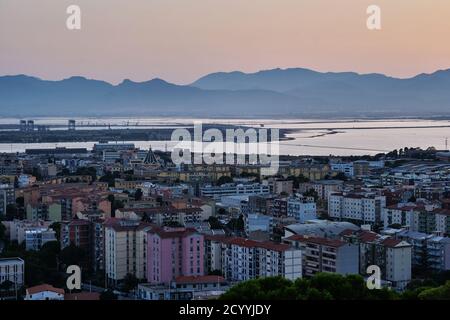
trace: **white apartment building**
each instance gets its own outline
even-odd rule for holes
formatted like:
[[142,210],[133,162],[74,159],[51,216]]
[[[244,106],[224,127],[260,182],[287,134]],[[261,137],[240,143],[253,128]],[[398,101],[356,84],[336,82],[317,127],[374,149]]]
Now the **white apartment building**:
[[380,224],[384,222],[383,209],[386,205],[386,196],[379,196],[372,193],[333,193],[329,195],[328,206],[328,213],[331,219],[344,220],[365,224]]
[[202,188],[201,189],[201,195],[204,197],[210,197],[215,199],[219,199],[224,196],[240,195],[263,194],[270,194],[270,186],[258,183],[246,184],[238,184],[230,183],[228,184],[224,184],[220,186],[216,186],[208,185]]
[[6,184],[2,184],[1,186],[0,184],[0,216],[2,216],[6,215],[6,210],[8,205],[10,204],[14,204],[15,202],[15,197],[14,186]]
[[302,277],[302,255],[301,251],[286,244],[279,244],[267,241],[255,241],[242,238],[232,238],[220,236],[205,236],[205,263],[209,269],[216,270],[221,270],[226,279],[230,281],[244,281],[261,277],[277,276],[281,276],[287,279],[294,280]]
[[150,228],[149,224],[134,220],[111,218],[105,222],[105,231],[104,235],[105,239],[105,266],[106,276],[109,283],[116,284],[125,278],[126,274],[131,274],[140,279],[146,279],[146,233]]
[[312,220],[317,219],[317,214],[316,203],[314,202],[314,198],[310,197],[290,197],[287,202],[287,215],[290,217],[294,217],[298,223],[304,223],[308,220]]
[[367,231],[362,231],[357,236],[359,241],[360,259],[360,270],[361,274],[366,274],[367,267],[371,265],[376,265],[380,267],[382,280],[389,281],[396,290],[404,290],[411,279],[412,251],[412,245],[409,243],[400,239],[396,239],[389,236],[381,236],[373,232]]
[[344,182],[340,180],[320,180],[314,182],[310,184],[308,184],[308,188],[310,188],[314,189],[317,193],[319,197],[319,199],[327,201],[331,193],[339,192],[343,190],[343,188]]
[[330,239],[312,236],[294,235],[284,239],[286,243],[288,243],[302,252],[302,258],[303,276],[312,276],[319,272],[323,272],[336,273],[344,275],[351,274],[358,274],[359,250],[357,245],[334,239]]
[[56,237],[56,233],[53,229],[44,227],[45,228],[39,227],[33,227],[25,230],[25,247],[27,251],[37,251],[41,249],[43,245],[49,242],[53,241],[57,241]]
[[437,233],[442,235],[449,234],[450,230],[450,210],[444,209],[440,209],[439,203],[434,203],[424,204],[419,202],[417,203],[401,203],[384,208],[384,227],[387,228],[388,226],[396,224],[407,228],[412,231],[430,234]]
[[28,220],[14,220],[12,221],[4,221],[3,224],[8,224],[7,228],[9,231],[9,241],[18,241],[18,244],[22,244],[25,240],[25,232],[34,228],[48,228],[52,222],[50,221],[38,220],[34,221]]
[[330,167],[331,171],[337,172],[341,172],[345,174],[345,175],[349,177],[353,177],[354,173],[353,164],[352,162],[346,163],[341,162],[337,162],[335,163],[330,163]]
[[0,258],[0,284],[6,281],[11,281],[18,288],[24,284],[24,261],[20,258],[17,257],[13,258]]
[[429,269],[439,272],[450,270],[450,238],[423,233],[407,230],[396,230],[395,237],[402,240],[406,241],[412,245],[412,265],[419,267],[428,266]]

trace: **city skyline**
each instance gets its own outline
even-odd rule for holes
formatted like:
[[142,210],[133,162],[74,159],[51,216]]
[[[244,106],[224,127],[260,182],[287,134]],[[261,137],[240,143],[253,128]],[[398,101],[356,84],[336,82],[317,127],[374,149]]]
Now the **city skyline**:
[[[298,1],[285,0],[274,2],[269,0],[259,1],[258,6],[242,1],[216,1],[212,3],[169,1],[133,1],[133,7],[126,1],[66,1],[42,0],[39,7],[33,7],[29,0],[0,0],[0,38],[2,42],[0,53],[0,75],[26,74],[52,80],[59,80],[75,75],[104,80],[116,84],[127,78],[137,82],[159,77],[175,84],[189,84],[203,75],[218,71],[227,72],[239,70],[247,73],[277,68],[302,67],[324,72],[354,71],[360,73],[379,73],[401,78],[407,78],[422,73],[430,73],[450,67],[450,45],[444,41],[446,32],[450,27],[447,17],[450,12],[450,4],[439,0],[433,0],[433,6],[420,0],[391,2],[384,0],[347,0],[339,6],[326,0]],[[66,8],[72,4],[80,5],[82,15],[82,30],[71,31],[66,28]],[[382,29],[373,31],[366,28],[367,6],[375,4],[381,8]]]

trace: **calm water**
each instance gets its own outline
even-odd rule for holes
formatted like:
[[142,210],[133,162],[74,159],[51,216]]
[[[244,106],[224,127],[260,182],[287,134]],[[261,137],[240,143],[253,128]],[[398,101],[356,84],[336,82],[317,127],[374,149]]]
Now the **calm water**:
[[[297,130],[288,136],[294,140],[280,142],[279,149],[280,154],[301,155],[355,155],[374,154],[404,147],[417,147],[426,148],[432,146],[438,149],[445,149],[445,139],[450,136],[450,121],[416,120],[378,120],[374,121],[362,120],[346,120],[339,121],[290,119],[280,120],[224,119],[195,119],[204,123],[215,124],[228,124],[259,127],[293,129]],[[176,126],[192,126],[194,119],[170,118],[112,118],[108,119],[80,118],[75,120],[79,126],[90,124],[106,125],[108,124],[132,128],[138,126],[142,128],[172,128]],[[12,144],[0,144],[0,152],[22,152],[29,148],[80,147],[93,148],[94,142],[72,143]],[[171,150],[176,143],[161,141],[132,141],[137,147],[144,148],[151,147],[158,150]],[[65,125],[68,118],[35,118],[35,124]],[[11,119],[1,118],[0,124],[11,123],[18,123],[19,119]],[[99,131],[105,127],[98,127]]]

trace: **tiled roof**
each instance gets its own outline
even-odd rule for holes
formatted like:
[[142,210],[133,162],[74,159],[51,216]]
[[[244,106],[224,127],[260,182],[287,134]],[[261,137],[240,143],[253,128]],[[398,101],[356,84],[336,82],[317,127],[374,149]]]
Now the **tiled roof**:
[[340,247],[346,244],[346,242],[340,240],[334,239],[330,239],[319,237],[310,236],[298,235],[295,235],[288,237],[287,240],[307,243],[311,243],[328,246],[333,247]]
[[27,294],[34,294],[47,291],[63,294],[65,293],[64,289],[58,288],[56,288],[48,284],[41,284],[43,285],[39,285],[26,289]]

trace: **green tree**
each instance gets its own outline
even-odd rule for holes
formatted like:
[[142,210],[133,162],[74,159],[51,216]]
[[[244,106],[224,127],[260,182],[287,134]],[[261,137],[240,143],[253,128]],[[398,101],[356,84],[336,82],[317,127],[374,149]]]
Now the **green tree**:
[[87,261],[88,257],[87,253],[83,249],[78,247],[73,244],[70,244],[70,245],[63,249],[60,253],[60,259],[62,263],[66,266],[73,265],[79,265],[84,263]]
[[18,212],[16,204],[8,204],[6,207],[6,219],[10,221],[11,220],[18,218]]
[[100,294],[100,300],[117,300],[117,296],[111,289],[107,289],[109,290],[106,290]]
[[306,197],[313,197],[315,202],[317,202],[319,198],[319,196],[317,192],[316,190],[315,192],[315,190],[311,188],[312,189],[310,189],[303,193],[303,196]]
[[220,185],[218,186],[228,183],[232,183],[233,181],[233,179],[231,177],[227,176],[221,176],[217,181],[217,185]]
[[128,292],[129,292],[135,289],[137,286],[139,282],[135,275],[132,274],[128,274],[124,277],[122,287],[123,291]]
[[0,241],[3,241],[7,240],[6,237],[6,228],[4,224],[0,222]]
[[427,289],[424,290],[418,294],[418,298],[421,300],[450,300],[450,281],[446,281],[445,285],[439,287]]
[[49,227],[55,231],[55,236],[58,241],[60,241],[61,227],[61,223],[59,222],[56,222],[52,223]]
[[134,197],[136,201],[140,201],[142,199],[143,193],[141,189],[139,188],[138,188],[135,193],[134,196]]
[[243,215],[240,215],[238,219],[234,218],[229,221],[227,225],[228,228],[234,231],[244,231],[245,226],[244,219]]

